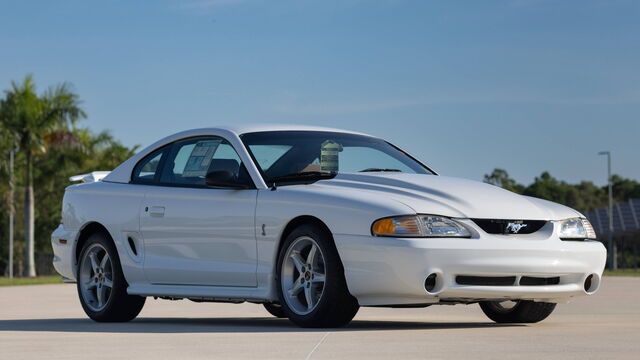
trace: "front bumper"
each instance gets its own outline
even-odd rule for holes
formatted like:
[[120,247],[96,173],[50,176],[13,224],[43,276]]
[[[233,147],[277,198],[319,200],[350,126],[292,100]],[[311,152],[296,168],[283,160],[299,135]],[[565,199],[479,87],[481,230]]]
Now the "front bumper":
[[[345,275],[349,290],[362,306],[423,304],[443,302],[471,302],[483,300],[517,299],[550,302],[565,302],[576,296],[590,295],[597,291],[606,261],[606,250],[599,241],[563,241],[555,236],[544,238],[532,236],[509,236],[484,234],[477,238],[465,239],[409,238],[390,238],[333,234],[345,271]],[[514,277],[515,281],[509,285],[461,285],[458,276],[468,276],[484,278]],[[520,285],[521,277],[557,278],[553,285]],[[430,291],[425,290],[425,281],[430,274],[436,274],[435,286]],[[585,282],[589,276],[590,285],[585,291]]]

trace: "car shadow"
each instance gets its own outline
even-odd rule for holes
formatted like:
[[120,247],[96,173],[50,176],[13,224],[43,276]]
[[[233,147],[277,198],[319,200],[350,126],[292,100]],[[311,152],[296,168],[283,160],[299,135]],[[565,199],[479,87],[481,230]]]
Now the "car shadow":
[[[61,318],[57,319],[32,319],[0,320],[0,332],[11,331],[41,332],[108,333],[244,333],[267,332],[325,332],[329,329],[305,329],[296,326],[286,319],[266,318],[139,318],[127,323],[97,323],[89,319],[75,318]],[[329,330],[333,332],[346,332],[388,330],[432,330],[455,329],[491,328],[522,326],[518,324],[474,323],[439,323],[407,321],[392,321],[354,320],[348,326]]]

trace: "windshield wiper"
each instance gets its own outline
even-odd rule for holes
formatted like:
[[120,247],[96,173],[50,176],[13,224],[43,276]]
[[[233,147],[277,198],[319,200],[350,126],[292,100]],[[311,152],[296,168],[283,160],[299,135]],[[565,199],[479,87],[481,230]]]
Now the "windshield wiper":
[[398,169],[380,168],[369,168],[365,169],[358,172],[402,172],[402,171]]
[[338,174],[335,172],[310,171],[302,172],[289,174],[275,177],[268,180],[275,185],[277,183],[300,182],[314,182],[320,180],[330,179],[334,178]]

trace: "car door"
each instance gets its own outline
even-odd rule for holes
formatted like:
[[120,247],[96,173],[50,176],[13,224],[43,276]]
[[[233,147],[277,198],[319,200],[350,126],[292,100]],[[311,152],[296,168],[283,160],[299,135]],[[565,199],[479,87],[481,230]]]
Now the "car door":
[[233,286],[256,286],[257,253],[254,220],[257,193],[256,189],[243,189],[213,188],[205,185],[205,177],[208,172],[219,170],[228,170],[251,181],[237,153],[227,141],[218,137],[196,137],[174,143],[165,149],[155,172],[151,175],[143,160],[139,164],[140,170],[134,170],[134,182],[137,176],[143,176],[153,183],[145,187],[145,196],[140,217],[140,230],[144,243],[144,270],[148,280],[153,284]]

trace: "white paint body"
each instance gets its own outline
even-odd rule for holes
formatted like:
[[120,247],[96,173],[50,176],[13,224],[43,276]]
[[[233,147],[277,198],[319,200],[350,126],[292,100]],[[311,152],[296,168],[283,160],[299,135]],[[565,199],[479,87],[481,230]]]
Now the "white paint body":
[[[279,130],[339,131],[327,128],[281,127],[220,128],[191,130],[170,136],[150,146],[122,164],[101,181],[69,186],[65,193],[62,209],[63,224],[52,234],[55,268],[63,277],[76,279],[76,248],[81,230],[90,223],[98,223],[106,228],[116,244],[130,294],[223,300],[264,302],[277,300],[274,275],[278,246],[287,223],[300,216],[312,216],[323,222],[331,232],[344,266],[348,289],[362,306],[464,302],[482,299],[522,299],[564,303],[572,297],[590,294],[597,290],[606,260],[606,252],[601,243],[594,241],[561,241],[555,221],[583,216],[577,211],[555,203],[519,195],[484,183],[441,176],[397,173],[377,173],[339,174],[336,178],[307,185],[282,186],[273,191],[266,185],[239,137],[242,133]],[[159,147],[177,140],[203,135],[222,136],[235,148],[256,185],[254,190],[197,189],[130,184],[131,172],[138,161]],[[384,216],[431,214],[456,218],[472,230],[472,238],[393,238],[371,236],[371,224]],[[560,284],[540,286],[466,286],[456,284],[455,275],[560,277]],[[473,222],[471,218],[545,220],[550,222],[538,232],[527,235],[493,235],[486,233]],[[428,294],[424,286],[425,278],[432,273],[439,274],[436,288]],[[586,293],[583,282],[591,274],[595,285]],[[130,247],[128,238],[134,242],[137,254]]]

